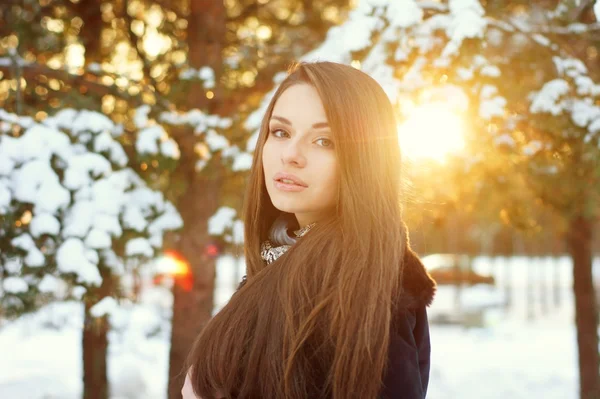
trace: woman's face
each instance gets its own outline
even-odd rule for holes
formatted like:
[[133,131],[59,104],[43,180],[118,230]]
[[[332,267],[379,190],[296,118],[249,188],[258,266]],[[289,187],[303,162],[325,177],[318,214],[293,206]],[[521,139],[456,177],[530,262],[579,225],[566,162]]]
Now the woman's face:
[[295,214],[299,224],[302,227],[318,220],[335,206],[338,187],[338,162],[335,154],[333,136],[329,128],[324,108],[316,89],[307,84],[295,84],[285,90],[276,101],[269,123],[268,137],[264,146],[262,159],[267,190],[273,205],[281,211]]

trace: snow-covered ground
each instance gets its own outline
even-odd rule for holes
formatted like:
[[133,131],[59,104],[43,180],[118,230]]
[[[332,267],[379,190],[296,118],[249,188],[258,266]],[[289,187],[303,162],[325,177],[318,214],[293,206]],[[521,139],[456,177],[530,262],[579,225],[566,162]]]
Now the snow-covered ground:
[[[496,272],[498,286],[490,288],[480,286],[463,290],[458,307],[468,311],[505,302],[507,281],[511,283],[510,306],[495,307],[485,311],[483,327],[431,325],[432,365],[428,398],[553,398],[568,399],[577,397],[577,364],[570,262],[565,258],[528,260],[524,258],[496,259],[492,261],[483,257],[475,260],[474,269],[483,273]],[[48,306],[38,312],[0,326],[0,398],[15,399],[73,399],[81,397],[81,341],[82,307],[75,302]],[[165,399],[167,378],[169,323],[171,297],[166,287],[149,287],[144,290],[139,304],[126,306],[114,321],[119,328],[110,334],[109,374],[113,399]],[[223,306],[233,291],[235,280],[241,278],[241,262],[233,262],[231,258],[221,258],[218,264],[216,310]],[[435,302],[430,311],[431,316],[456,309],[455,290],[449,287],[440,287]],[[560,306],[544,307],[544,292],[552,290],[554,275],[559,277]],[[552,303],[552,295],[546,299]]]

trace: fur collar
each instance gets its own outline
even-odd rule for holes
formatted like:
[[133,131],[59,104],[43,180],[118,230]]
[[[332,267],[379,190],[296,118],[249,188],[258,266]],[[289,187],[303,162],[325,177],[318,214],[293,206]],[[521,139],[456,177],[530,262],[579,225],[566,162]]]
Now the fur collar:
[[421,307],[430,306],[434,298],[436,289],[436,284],[425,268],[418,256],[410,247],[407,242],[404,258],[404,266],[402,288],[402,292],[398,298],[397,305],[400,309],[416,309]]

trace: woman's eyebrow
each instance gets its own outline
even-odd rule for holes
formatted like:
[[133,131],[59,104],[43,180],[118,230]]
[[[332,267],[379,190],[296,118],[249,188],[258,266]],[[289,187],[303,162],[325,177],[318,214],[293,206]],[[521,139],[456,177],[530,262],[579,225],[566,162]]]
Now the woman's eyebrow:
[[[278,116],[275,115],[271,116],[271,119],[274,119],[291,126],[292,124],[288,119]],[[319,122],[312,125],[312,128],[316,129],[321,128],[325,128],[329,127],[328,123],[326,122]]]

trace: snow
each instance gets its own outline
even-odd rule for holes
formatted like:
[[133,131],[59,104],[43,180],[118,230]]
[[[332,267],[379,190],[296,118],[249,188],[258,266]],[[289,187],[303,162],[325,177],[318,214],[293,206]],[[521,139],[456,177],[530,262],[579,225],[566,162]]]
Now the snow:
[[21,249],[25,251],[29,251],[34,248],[36,248],[35,243],[30,235],[26,233],[16,237],[11,240],[11,245],[16,248]]
[[174,206],[174,205],[169,202],[164,204],[163,214],[158,217],[149,224],[148,230],[152,237],[160,236],[161,237],[164,232],[171,230],[177,230],[183,226],[183,220]]
[[507,102],[505,98],[497,96],[491,99],[481,100],[479,108],[479,115],[483,120],[488,120],[494,117],[501,117],[505,115],[505,109]]
[[69,146],[70,142],[69,138],[66,134],[42,125],[36,124],[27,129],[18,142],[19,148],[7,155],[12,156],[14,160],[20,162],[37,159],[46,160],[54,153],[60,153]]
[[30,267],[35,268],[44,266],[46,262],[46,260],[42,252],[36,247],[35,247],[31,249],[30,249],[25,257],[25,264]]
[[140,208],[136,206],[127,206],[124,211],[123,216],[123,225],[125,228],[129,228],[139,232],[143,231],[147,225],[147,222]]
[[484,99],[488,99],[498,92],[497,87],[492,85],[486,84],[487,85],[483,85],[480,91],[480,97]]
[[103,316],[108,315],[114,312],[118,309],[118,304],[113,297],[105,297],[96,304],[90,309],[90,314],[94,317],[98,318]]
[[104,152],[109,153],[109,159],[114,163],[120,167],[124,167],[127,165],[128,159],[126,154],[122,146],[107,132],[103,132],[95,136],[93,147],[94,151],[99,153]]
[[[39,160],[34,160],[27,163],[14,171],[11,177],[11,191],[13,191],[13,197],[18,201],[28,203],[32,203],[39,207],[52,213],[56,210],[60,209],[68,204],[68,193],[65,189],[60,187],[57,176],[49,166],[47,162]],[[41,188],[45,185],[44,192],[51,193],[55,188],[56,192],[50,198],[46,198],[40,195]]]
[[13,274],[17,274],[21,272],[22,268],[22,263],[21,259],[17,258],[12,258],[7,259],[3,266],[5,270],[9,273]]
[[138,132],[138,136],[136,142],[136,149],[138,153],[143,155],[145,154],[156,155],[160,154],[165,157],[178,160],[180,156],[179,148],[176,142],[171,138],[169,138],[167,133],[161,125],[154,125],[142,129]]
[[57,235],[60,231],[60,223],[56,217],[49,213],[37,213],[32,219],[29,226],[31,234],[33,237],[37,238],[45,234],[53,236]]
[[511,147],[515,147],[515,142],[511,135],[505,133],[495,137],[493,142],[497,145],[505,145]]
[[[4,354],[0,360],[0,397],[15,399],[74,399],[82,397],[82,361],[80,345],[82,336],[83,308],[81,304],[70,302],[50,305],[35,314],[26,316],[0,330],[0,352]],[[119,328],[115,328],[109,335],[108,377],[111,382],[111,399],[138,398],[156,399],[165,397],[167,379],[166,370],[169,354],[167,343],[170,330],[167,321],[169,302],[164,300],[170,295],[163,289],[152,297],[150,290],[145,294],[143,304],[110,307],[108,302],[103,305],[110,316],[111,323],[119,321]]]
[[[255,132],[251,135],[247,142],[246,151],[250,152],[254,151],[258,142],[260,131],[256,128]],[[258,127],[259,126],[264,115],[263,111],[263,115],[259,115],[258,110],[249,116],[246,123],[246,127],[250,129],[254,128],[254,123],[258,123]]]
[[203,66],[198,72],[198,78],[204,81],[204,87],[209,89],[214,87],[215,85],[215,75],[213,69],[207,66]]
[[69,165],[65,172],[63,184],[68,190],[77,190],[85,186],[89,186],[96,178],[109,175],[112,170],[112,168],[109,161],[101,155],[93,153],[84,153],[86,154],[74,155],[68,162]]
[[395,102],[401,90],[400,83],[394,76],[394,68],[393,68],[385,62],[386,57],[386,53],[383,46],[378,46],[372,50],[365,59],[362,66],[363,71],[367,72],[370,76],[378,82],[384,90],[390,101]]
[[463,41],[468,38],[483,37],[487,23],[484,16],[484,10],[478,0],[449,0],[450,12],[453,18],[447,31],[447,34],[450,40],[442,53],[444,57],[451,55],[456,54]]
[[65,237],[79,237],[81,238],[85,236],[91,227],[94,215],[94,206],[92,201],[84,200],[78,200],[70,207],[66,213],[64,221],[64,226],[62,235]]
[[18,248],[28,253],[25,257],[25,264],[30,267],[39,267],[44,265],[45,260],[43,255],[40,251],[36,246],[31,236],[26,233],[12,239],[11,244],[14,248]]
[[209,129],[206,134],[205,140],[207,144],[211,151],[215,152],[226,148],[230,145],[226,137],[217,133],[214,129]]
[[[501,307],[490,307],[485,312],[484,327],[472,327],[431,324],[432,363],[427,399],[458,398],[465,399],[484,398],[497,399],[509,397],[517,399],[543,398],[558,399],[577,399],[578,391],[576,332],[574,328],[571,265],[568,258],[478,257],[472,262],[475,271],[496,276],[496,286],[463,287],[459,306],[467,312],[501,303]],[[0,397],[15,399],[37,399],[48,398],[73,399],[81,397],[81,327],[83,323],[83,309],[81,304],[68,302],[48,305],[38,312],[5,324],[0,332],[0,374]],[[108,314],[113,330],[109,335],[108,375],[112,390],[111,399],[124,398],[165,399],[166,392],[172,296],[168,287],[145,285],[139,303],[118,303],[112,298],[106,298],[93,309],[97,315]],[[243,274],[243,259],[225,256],[218,258],[215,297],[215,313],[226,304]],[[456,306],[454,287],[441,286],[429,311],[430,320]],[[544,311],[542,294],[545,288],[548,292],[557,280],[562,302]],[[505,308],[506,292],[511,292],[511,304]]]
[[543,145],[540,141],[536,140],[530,140],[523,148],[523,154],[527,156],[532,156],[536,154],[538,152],[543,149]]
[[93,225],[97,228],[109,234],[113,237],[120,237],[123,231],[118,217],[115,215],[103,214],[99,213],[93,216]]
[[[0,159],[0,176],[7,176],[11,173],[15,166],[15,161],[14,161],[7,156],[2,156]],[[4,140],[5,141],[13,139],[9,137],[0,137],[0,154],[4,153],[3,152],[1,148],[2,148],[2,141]]]
[[559,114],[564,110],[565,106],[562,102],[558,102],[560,98],[569,92],[569,86],[568,82],[562,79],[554,79],[544,85],[540,91],[533,95],[533,96],[530,108],[530,112],[537,113],[547,112],[557,116]]
[[585,65],[581,60],[570,58],[562,58],[555,55],[552,59],[559,75],[565,75],[574,78],[578,76],[583,75],[587,73],[587,69]]
[[[201,159],[197,161],[195,165],[195,171],[198,173],[202,171],[206,166],[208,163],[206,159]],[[211,157],[207,157],[208,160]]]
[[390,19],[390,25],[394,27],[407,28],[421,22],[423,17],[423,11],[414,0],[408,0],[404,1],[391,1],[385,16]]
[[577,87],[577,94],[582,95],[587,95],[596,96],[600,95],[600,85],[595,84],[593,80],[588,76],[577,76],[574,80]]
[[148,114],[150,113],[151,109],[149,105],[142,105],[135,110],[133,119],[134,123],[137,128],[142,128],[147,126],[148,124]]
[[84,132],[90,132],[99,133],[105,131],[111,132],[117,129],[114,124],[107,116],[97,112],[85,110],[81,110],[76,115],[70,125],[70,130],[73,135],[77,136]]
[[23,278],[17,277],[8,277],[3,280],[3,289],[5,292],[14,294],[26,292],[28,291],[29,287]]
[[179,77],[182,80],[187,80],[198,79],[203,81],[203,87],[207,89],[214,88],[215,84],[215,75],[213,69],[207,66],[205,66],[197,70],[193,68],[188,68],[180,72]]
[[534,40],[541,45],[545,47],[547,47],[551,45],[551,40],[546,37],[540,34],[533,34],[532,37],[533,41]]
[[3,109],[0,109],[0,119],[5,121],[9,123],[18,125],[22,127],[27,128],[35,124],[35,122],[33,118],[25,116],[19,116],[15,114],[7,112]]
[[12,197],[9,189],[7,186],[6,182],[3,182],[0,178],[0,215],[2,215],[6,213],[7,212],[11,202]]
[[482,76],[497,77],[501,76],[501,72],[499,68],[496,66],[490,65],[489,65],[482,67],[480,72]]
[[76,109],[69,108],[62,109],[52,116],[45,119],[43,122],[44,125],[58,129],[67,128],[65,129],[70,129],[73,122],[78,113]]
[[72,288],[71,292],[74,298],[80,300],[87,291],[87,290],[85,287],[81,286],[76,286]]
[[51,293],[58,294],[58,291],[62,288],[64,288],[64,283],[55,277],[47,273],[42,279],[38,285],[38,289],[43,293]]
[[106,231],[96,228],[92,228],[85,239],[85,243],[86,247],[94,249],[104,249],[111,248],[112,242],[110,235]]
[[244,225],[242,221],[240,220],[236,220],[233,225],[233,235],[232,239],[235,244],[243,244],[244,240]]
[[127,256],[144,256],[149,258],[154,255],[154,251],[150,243],[147,239],[140,237],[129,240],[127,243],[125,250]]
[[102,282],[102,278],[95,264],[89,261],[88,256],[86,256],[86,249],[83,243],[80,239],[71,237],[67,239],[57,250],[56,259],[58,265],[58,269],[63,273],[75,273],[77,276],[77,281],[86,284],[99,286]]
[[428,399],[443,398],[534,398],[577,399],[576,377],[575,334],[573,327],[545,321],[530,325],[509,325],[498,327],[491,331],[465,331],[459,328],[433,329],[431,338],[432,348],[432,366],[428,394]]
[[195,134],[202,134],[208,127],[225,129],[231,127],[232,123],[231,118],[222,118],[216,115],[210,115],[205,113],[198,109],[193,109],[185,113],[173,112],[164,112],[160,114],[159,119],[162,122],[172,125],[189,125],[195,128]]
[[232,166],[232,170],[235,171],[250,170],[251,166],[252,166],[253,156],[251,153],[248,153],[244,152],[235,157],[235,160]]
[[340,52],[348,52],[360,50],[368,46],[371,42],[371,35],[380,22],[379,18],[373,17],[356,12],[351,12],[349,20],[344,24],[330,29],[331,35],[337,38]]
[[[588,131],[591,133],[596,133],[600,131],[600,119],[595,119],[588,127]],[[0,194],[0,208],[2,203],[1,198],[1,192]]]
[[571,118],[575,125],[581,127],[585,127],[592,121],[600,118],[600,108],[592,103],[591,99],[587,100],[577,100],[573,102],[571,112]]
[[172,139],[167,139],[169,140],[163,141],[160,144],[160,151],[162,155],[168,158],[176,160],[180,158],[180,151],[178,146],[176,142]]
[[217,211],[208,221],[208,231],[210,235],[222,235],[227,228],[232,228],[233,226],[234,219],[236,215],[236,210],[230,207],[222,206]]

